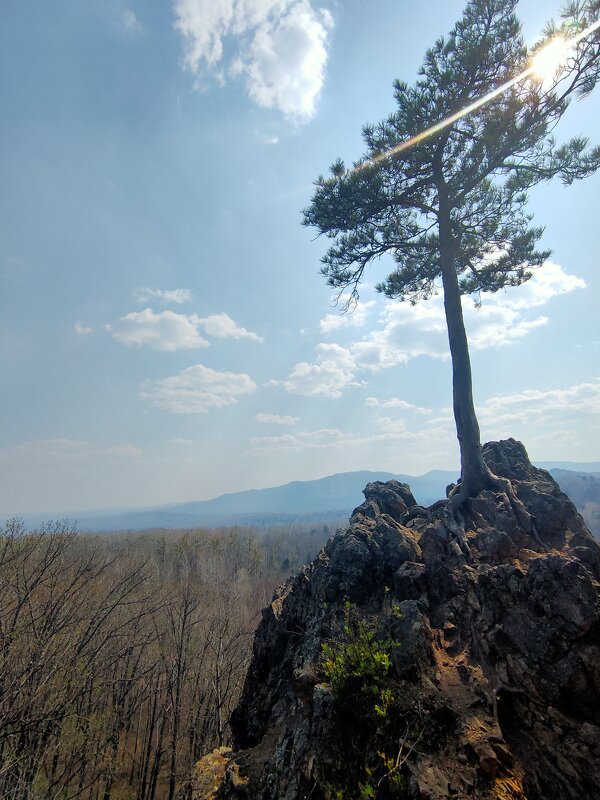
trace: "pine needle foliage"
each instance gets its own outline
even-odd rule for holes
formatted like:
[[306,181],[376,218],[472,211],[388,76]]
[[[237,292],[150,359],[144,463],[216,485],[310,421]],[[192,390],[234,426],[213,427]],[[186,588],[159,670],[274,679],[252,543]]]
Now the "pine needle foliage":
[[[304,211],[304,223],[333,241],[323,257],[322,273],[348,308],[358,299],[359,286],[369,265],[383,257],[391,258],[391,272],[376,287],[388,297],[415,304],[443,290],[453,372],[454,411],[461,453],[462,493],[468,497],[493,483],[493,477],[483,462],[473,400],[470,362],[460,296],[496,291],[525,282],[547,259],[551,251],[538,246],[544,229],[533,224],[527,208],[527,192],[538,184],[558,177],[566,186],[595,172],[600,166],[600,147],[590,147],[586,138],[579,136],[558,144],[554,131],[573,100],[588,96],[600,78],[600,29],[596,29],[576,43],[551,79],[536,78],[530,71],[523,79],[512,81],[530,68],[534,54],[559,35],[570,40],[600,19],[600,0],[580,0],[567,4],[558,21],[548,23],[539,41],[530,49],[526,44],[515,12],[519,0],[469,0],[460,20],[446,37],[439,38],[426,53],[417,81],[412,86],[399,79],[394,84],[395,111],[379,123],[364,125],[365,154],[350,169],[339,159],[332,164],[329,177],[318,177],[312,201]],[[430,135],[418,138],[425,131],[447,120],[453,120]],[[476,104],[468,114],[457,113]]]

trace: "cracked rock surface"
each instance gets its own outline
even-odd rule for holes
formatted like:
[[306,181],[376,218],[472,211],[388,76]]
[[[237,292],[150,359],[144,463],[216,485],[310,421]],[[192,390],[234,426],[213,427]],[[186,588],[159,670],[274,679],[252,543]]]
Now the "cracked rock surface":
[[451,518],[443,502],[426,509],[417,506],[408,486],[396,482],[368,484],[364,503],[354,510],[348,527],[338,532],[314,561],[277,591],[255,634],[253,655],[241,699],[232,719],[234,750],[220,754],[218,779],[211,797],[256,800],[294,800],[336,797],[327,776],[328,764],[344,769],[342,715],[323,673],[322,645],[338,636],[348,604],[364,619],[383,626],[400,645],[393,651],[392,678],[396,690],[423,721],[419,739],[399,728],[392,738],[400,742],[402,782],[376,787],[374,796],[438,800],[449,798],[504,798],[536,800],[600,799],[600,550],[574,506],[548,473],[532,466],[522,445],[511,439],[484,446],[484,457],[495,474],[509,480],[520,506],[504,493],[483,492]]

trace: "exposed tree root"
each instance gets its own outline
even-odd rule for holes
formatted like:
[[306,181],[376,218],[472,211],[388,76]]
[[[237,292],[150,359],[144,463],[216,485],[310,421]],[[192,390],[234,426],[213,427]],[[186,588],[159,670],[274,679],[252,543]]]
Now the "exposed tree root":
[[437,501],[428,507],[420,505],[411,506],[403,519],[403,523],[406,524],[411,520],[417,517],[425,518],[428,521],[432,519],[438,509],[445,507],[448,502],[447,498]]
[[442,517],[444,524],[447,529],[455,538],[453,542],[457,554],[471,560],[472,554],[466,536],[464,519],[459,508],[451,510],[449,502],[442,512]]
[[513,512],[523,530],[531,535],[540,547],[546,549],[544,544],[540,538],[533,518],[529,513],[522,502],[517,496],[510,480],[497,475],[488,469],[487,472],[479,487],[475,490],[467,484],[459,481],[450,492],[447,504],[444,511],[444,520],[451,531],[457,535],[456,531],[450,527],[453,521],[458,531],[462,528],[464,535],[464,520],[462,512],[469,500],[484,490],[489,490],[496,493],[505,495],[510,503]]
[[453,542],[457,555],[470,559],[471,552],[466,535],[465,517],[463,512],[467,510],[469,501],[481,492],[486,490],[505,495],[519,524],[525,532],[531,535],[541,549],[547,549],[537,531],[534,519],[517,496],[510,480],[497,475],[488,468],[486,472],[477,486],[460,481],[449,491],[448,498],[437,501],[428,507],[417,505],[411,507],[403,520],[404,524],[417,517],[423,518],[429,521],[438,515],[454,540]]

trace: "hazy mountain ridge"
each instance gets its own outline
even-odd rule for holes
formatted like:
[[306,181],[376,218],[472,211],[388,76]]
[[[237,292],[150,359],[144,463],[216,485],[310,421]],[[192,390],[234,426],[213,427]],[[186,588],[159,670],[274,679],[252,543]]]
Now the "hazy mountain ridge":
[[317,517],[321,519],[345,519],[353,508],[362,501],[362,490],[368,482],[395,480],[409,484],[419,502],[429,504],[444,496],[446,484],[456,479],[456,474],[450,471],[434,470],[422,476],[399,475],[383,471],[369,471],[365,470],[336,474],[312,481],[295,481],[279,486],[224,494],[209,500],[167,505],[148,509],[127,509],[74,513],[63,515],[24,515],[27,525],[37,524],[50,516],[77,518],[79,528],[84,531],[139,530],[150,528],[181,528],[199,526],[212,527],[241,524],[261,525],[287,521],[308,521]]
[[[79,529],[84,531],[135,530],[163,528],[217,527],[227,525],[254,525],[260,527],[281,523],[309,522],[313,520],[345,520],[353,509],[362,502],[362,491],[366,484],[375,481],[397,480],[409,484],[418,503],[428,505],[445,496],[446,486],[457,479],[458,471],[433,470],[419,476],[362,470],[337,474],[310,481],[295,481],[279,486],[228,493],[208,500],[166,505],[152,508],[100,510],[59,514],[24,514],[25,522],[31,528],[48,519],[67,518],[77,521]],[[577,462],[538,462],[536,466],[550,470],[562,488],[573,500],[595,534],[600,537],[600,462],[591,462],[587,465]]]
[[600,472],[581,472],[557,468],[550,471],[562,489],[571,499],[584,518],[591,532],[600,540]]

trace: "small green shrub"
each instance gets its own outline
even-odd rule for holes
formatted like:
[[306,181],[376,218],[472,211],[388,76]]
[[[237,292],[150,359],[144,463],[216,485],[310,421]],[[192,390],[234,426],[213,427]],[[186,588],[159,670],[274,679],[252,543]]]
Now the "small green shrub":
[[[378,750],[375,742],[387,739],[388,729],[394,728],[394,722],[389,716],[398,699],[392,673],[392,652],[401,645],[392,639],[389,630],[360,616],[352,604],[346,603],[344,610],[344,622],[339,640],[322,644],[321,665],[326,679],[331,687],[340,721],[340,739],[337,743],[341,758],[334,769],[333,782],[324,786],[324,796],[329,800],[364,800],[381,797],[400,797],[404,788],[404,780],[395,758],[386,754],[385,749]],[[401,616],[398,607],[394,605],[391,610],[391,619]]]
[[327,680],[331,685],[334,695],[340,697],[358,692],[379,696],[382,683],[388,674],[391,664],[390,653],[397,644],[388,638],[381,639],[376,628],[363,619],[353,616],[351,607],[347,605],[345,611],[345,620],[343,630],[343,637],[339,642],[322,644],[322,666]]

